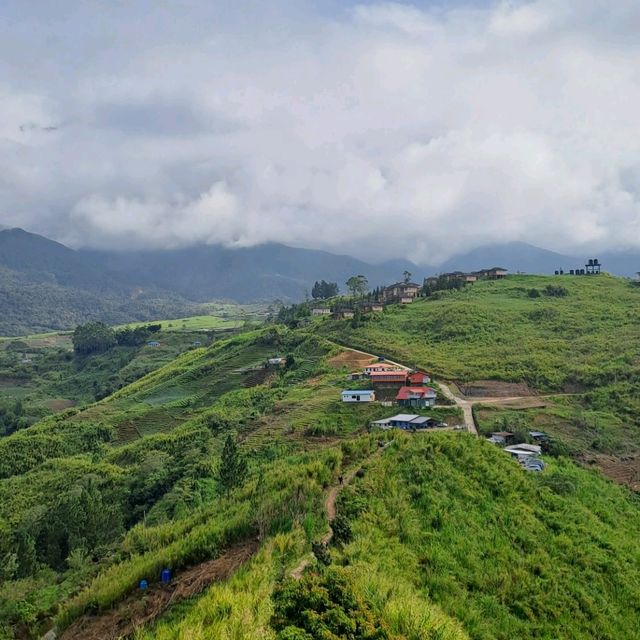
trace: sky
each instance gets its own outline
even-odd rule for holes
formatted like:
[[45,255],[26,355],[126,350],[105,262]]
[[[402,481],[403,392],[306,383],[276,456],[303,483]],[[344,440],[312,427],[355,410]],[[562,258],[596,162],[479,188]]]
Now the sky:
[[564,0],[437,2],[241,1],[201,0],[1,1],[0,12],[0,225],[24,227],[76,247],[131,249],[183,247],[201,243],[246,247],[269,241],[346,253],[373,261],[400,257],[433,264],[478,246],[519,240],[567,253],[640,248],[640,3],[636,0]]

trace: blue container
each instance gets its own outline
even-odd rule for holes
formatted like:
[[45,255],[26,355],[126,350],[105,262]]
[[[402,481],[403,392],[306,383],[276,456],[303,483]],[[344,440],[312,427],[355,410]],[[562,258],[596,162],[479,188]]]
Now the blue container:
[[148,583],[146,579],[142,579],[139,583],[139,588],[142,590],[146,590],[148,587]]
[[164,569],[161,573],[161,582],[164,584],[168,584],[170,581],[171,577],[171,573],[169,569]]

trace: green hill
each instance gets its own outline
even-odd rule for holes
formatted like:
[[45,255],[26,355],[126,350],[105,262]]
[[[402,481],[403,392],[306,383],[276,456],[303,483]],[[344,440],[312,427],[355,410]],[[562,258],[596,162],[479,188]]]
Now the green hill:
[[[462,292],[389,309],[380,315],[349,321],[321,320],[293,330],[273,324],[187,351],[97,403],[61,412],[0,440],[0,612],[4,638],[37,637],[55,624],[62,638],[270,638],[274,640],[342,637],[400,639],[529,638],[634,638],[640,625],[640,555],[636,538],[640,517],[637,495],[584,465],[584,455],[597,455],[591,431],[621,459],[623,448],[637,446],[636,401],[638,321],[634,314],[640,290],[614,278],[544,279],[515,277],[504,282],[481,283]],[[529,474],[499,449],[467,433],[429,431],[424,433],[369,432],[366,425],[397,410],[377,404],[350,406],[338,399],[354,360],[337,341],[430,368],[469,387],[477,380],[525,383],[539,391],[578,393],[553,397],[541,407],[477,406],[476,415],[482,430],[498,419],[544,421],[558,442],[541,474]],[[460,410],[453,407],[432,410],[444,422],[459,423]],[[287,357],[283,368],[261,368],[269,356]],[[337,515],[329,548],[322,546],[337,501]],[[170,587],[159,586],[160,571],[167,566],[173,573]],[[564,297],[542,293],[549,283],[567,288]],[[228,453],[235,442],[246,470]],[[137,586],[143,578],[150,584],[143,594]],[[595,414],[604,426],[590,425]]]
[[[640,285],[627,280],[603,275],[596,277],[573,277],[511,276],[501,281],[481,281],[460,291],[443,291],[409,305],[391,305],[381,314],[364,315],[361,322],[323,320],[316,325],[317,331],[333,340],[434,371],[436,375],[458,382],[461,388],[488,387],[483,380],[525,383],[534,394],[571,394],[547,398],[545,407],[514,412],[515,417],[531,428],[544,428],[561,438],[576,455],[591,454],[633,458],[640,454],[640,314]],[[514,413],[502,406],[486,410],[477,406],[477,417],[486,431],[503,419],[512,420]],[[504,395],[521,395],[521,389]]]

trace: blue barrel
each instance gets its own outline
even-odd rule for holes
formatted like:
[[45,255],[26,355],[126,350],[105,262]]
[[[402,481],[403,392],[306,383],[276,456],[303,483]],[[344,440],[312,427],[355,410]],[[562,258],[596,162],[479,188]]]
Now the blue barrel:
[[171,574],[170,569],[165,568],[161,573],[161,581],[164,585],[169,583],[171,578]]
[[146,579],[142,579],[139,583],[139,588],[142,590],[146,590],[148,587],[148,582]]

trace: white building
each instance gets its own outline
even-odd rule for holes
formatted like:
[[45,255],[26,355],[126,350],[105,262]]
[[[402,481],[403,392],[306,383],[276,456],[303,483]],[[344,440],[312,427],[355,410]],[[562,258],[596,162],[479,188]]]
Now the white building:
[[341,394],[341,398],[342,402],[350,402],[354,403],[371,402],[375,401],[375,391],[371,390],[344,390]]

